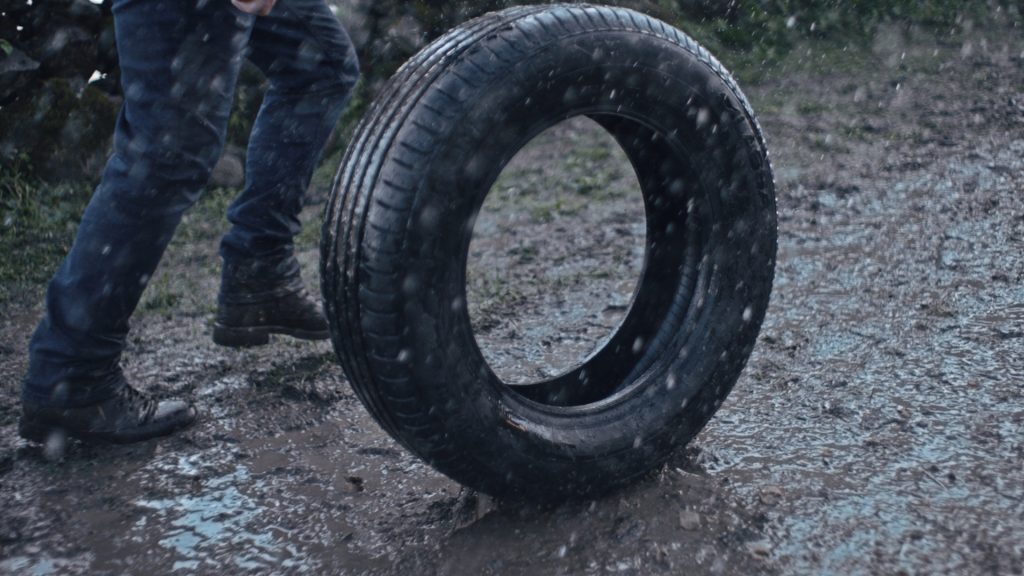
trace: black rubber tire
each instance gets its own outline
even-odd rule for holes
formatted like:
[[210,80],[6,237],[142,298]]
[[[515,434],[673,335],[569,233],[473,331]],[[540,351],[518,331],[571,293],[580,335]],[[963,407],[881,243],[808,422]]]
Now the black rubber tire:
[[[356,133],[337,176],[325,220],[321,250],[323,292],[335,350],[353,388],[380,424],[401,443],[454,480],[491,495],[545,500],[589,496],[626,483],[658,465],[701,430],[731,390],[753,348],[769,301],[776,251],[776,210],[773,178],[761,132],[748,103],[726,70],[694,40],[660,21],[631,10],[584,5],[518,7],[482,16],[446,34],[409,61],[376,99]],[[524,144],[551,125],[580,114],[596,120],[616,138],[635,167],[645,200],[647,245],[644,268],[633,303],[620,328],[583,366],[550,381],[526,386],[505,386],[489,368],[475,341],[466,304],[466,262],[475,217],[499,172]]]

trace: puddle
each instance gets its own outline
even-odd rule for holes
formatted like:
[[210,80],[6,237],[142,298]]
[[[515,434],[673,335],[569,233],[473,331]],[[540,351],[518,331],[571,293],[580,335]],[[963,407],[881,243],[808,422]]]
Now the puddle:
[[[156,522],[165,526],[159,545],[171,552],[173,558],[172,571],[193,571],[199,568],[222,570],[229,572],[237,570],[265,570],[281,569],[301,573],[307,572],[306,559],[295,546],[281,539],[288,536],[288,531],[261,521],[262,506],[242,492],[239,487],[252,484],[249,471],[244,467],[238,467],[232,473],[200,482],[194,495],[183,495],[165,499],[138,499],[133,504],[154,511],[140,519],[131,529],[142,533],[146,532],[148,523]],[[190,463],[183,468],[193,468]]]

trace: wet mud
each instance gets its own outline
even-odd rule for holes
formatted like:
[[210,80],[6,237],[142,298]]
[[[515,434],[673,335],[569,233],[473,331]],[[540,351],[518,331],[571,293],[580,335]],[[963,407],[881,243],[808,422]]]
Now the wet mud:
[[[664,467],[635,485],[601,499],[546,508],[491,499],[459,487],[406,452],[382,432],[352,394],[328,346],[280,339],[261,349],[234,351],[212,346],[210,321],[217,287],[216,237],[226,226],[214,200],[190,214],[137,314],[125,361],[126,374],[143,389],[193,396],[203,412],[197,426],[166,440],[125,447],[67,444],[58,458],[17,438],[17,392],[27,341],[41,310],[42,287],[0,310],[0,572],[14,574],[179,573],[495,574],[1024,573],[1024,41],[1018,28],[971,39],[884,37],[847,60],[806,50],[747,88],[768,137],[779,186],[780,248],[774,296],[758,345],[735,390],[703,433]],[[527,380],[566,369],[601,341],[628,305],[643,243],[629,166],[594,127],[580,121],[556,128],[509,168],[477,224],[469,277],[470,305],[479,342],[500,373]],[[316,283],[315,237],[306,234],[301,255],[310,283]],[[307,212],[315,228],[320,205]]]

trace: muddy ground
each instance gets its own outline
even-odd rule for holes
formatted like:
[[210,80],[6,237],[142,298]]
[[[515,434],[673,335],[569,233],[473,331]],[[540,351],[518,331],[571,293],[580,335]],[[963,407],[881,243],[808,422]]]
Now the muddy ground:
[[[0,309],[0,572],[16,574],[162,573],[517,574],[706,574],[797,573],[1024,574],[1024,74],[1022,28],[938,38],[891,29],[848,51],[802,48],[746,88],[766,130],[779,185],[780,248],[774,297],[759,343],[733,394],[704,432],[665,467],[631,488],[599,500],[546,508],[492,500],[462,489],[405,452],[378,428],[350,390],[327,345],[278,340],[261,350],[235,351],[214,347],[209,340],[218,269],[214,240],[223,229],[224,194],[212,194],[189,216],[136,316],[124,367],[139,387],[194,397],[203,414],[197,426],[168,440],[127,447],[68,445],[59,461],[16,438],[17,392],[28,337],[41,311],[41,285]],[[635,181],[621,154],[587,122],[574,122],[543,136],[503,176],[478,225],[470,273],[470,304],[481,345],[500,374],[527,380],[566,368],[614,326],[628,301],[643,245]],[[301,257],[315,283],[318,205],[313,205]]]

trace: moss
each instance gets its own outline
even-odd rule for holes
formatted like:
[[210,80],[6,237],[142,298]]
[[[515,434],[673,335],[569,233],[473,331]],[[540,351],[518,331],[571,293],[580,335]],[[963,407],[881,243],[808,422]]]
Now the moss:
[[93,86],[86,86],[78,95],[67,79],[55,78],[33,88],[29,88],[5,109],[0,118],[0,132],[6,153],[25,158],[18,170],[50,182],[69,180],[93,180],[98,176],[106,156],[117,118],[118,104],[105,93]]
[[113,134],[119,110],[119,104],[109,97],[109,95],[93,86],[89,85],[83,91],[76,111],[89,119],[90,129],[84,132],[76,144],[88,150],[105,150]]
[[68,81],[62,78],[55,78],[47,82],[38,89],[25,96],[20,98],[10,105],[7,125],[0,126],[0,130],[14,135],[15,148],[29,160],[28,167],[43,167],[48,159],[59,146],[60,138],[68,118],[79,102]]

